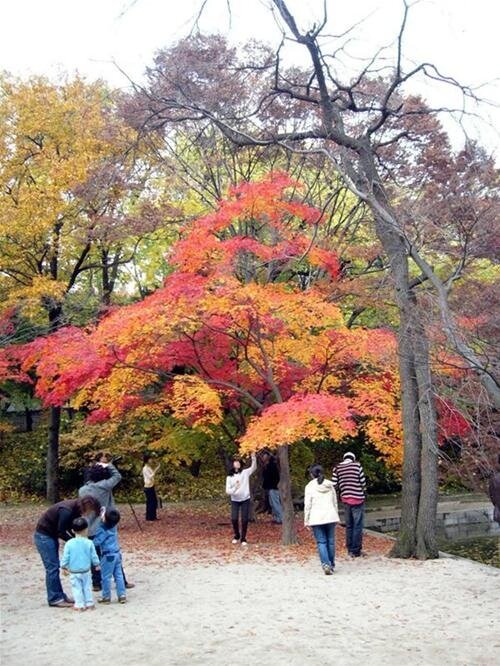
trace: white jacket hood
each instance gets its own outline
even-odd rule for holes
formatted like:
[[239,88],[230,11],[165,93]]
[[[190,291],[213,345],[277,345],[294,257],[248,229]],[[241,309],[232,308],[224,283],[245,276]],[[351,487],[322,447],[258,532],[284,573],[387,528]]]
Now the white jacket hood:
[[304,524],[307,526],[319,525],[339,522],[336,491],[333,483],[325,478],[320,485],[316,478],[309,482],[305,488],[304,509]]
[[327,493],[331,492],[332,488],[334,488],[333,484],[330,480],[324,479],[322,483],[320,484],[318,483],[316,479],[315,479],[311,481],[312,485],[316,484],[317,488],[316,487],[317,492],[323,493]]

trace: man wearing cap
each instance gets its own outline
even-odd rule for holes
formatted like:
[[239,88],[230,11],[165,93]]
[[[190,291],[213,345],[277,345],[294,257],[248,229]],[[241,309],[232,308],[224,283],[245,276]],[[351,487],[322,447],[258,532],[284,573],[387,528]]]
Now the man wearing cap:
[[340,494],[340,498],[344,505],[346,529],[346,545],[348,553],[351,557],[359,557],[364,555],[362,551],[362,544],[364,513],[366,494],[366,480],[363,470],[354,453],[348,452],[343,455],[343,462],[333,469],[332,481]]

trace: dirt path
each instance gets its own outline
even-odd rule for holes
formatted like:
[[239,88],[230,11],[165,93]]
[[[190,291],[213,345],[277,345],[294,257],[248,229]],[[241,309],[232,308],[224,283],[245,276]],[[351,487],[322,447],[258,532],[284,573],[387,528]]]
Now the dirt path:
[[270,560],[252,553],[235,552],[230,561],[181,551],[175,555],[127,556],[127,573],[137,584],[126,605],[113,604],[81,615],[70,610],[50,609],[43,603],[43,569],[35,551],[4,546],[1,568],[2,666],[46,666],[64,662],[72,666],[100,663],[146,666],[202,665],[287,666],[330,664],[350,666],[354,664],[428,666],[490,666],[500,662],[500,572],[467,561],[446,559],[424,563],[394,561],[377,554],[357,561],[339,559],[336,575],[324,577],[314,556],[299,562]]

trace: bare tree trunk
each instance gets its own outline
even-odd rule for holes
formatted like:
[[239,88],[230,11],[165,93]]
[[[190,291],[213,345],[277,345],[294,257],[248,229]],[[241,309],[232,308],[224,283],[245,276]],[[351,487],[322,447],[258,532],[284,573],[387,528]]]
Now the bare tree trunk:
[[[399,351],[404,447],[403,472],[403,490],[400,529],[397,542],[390,553],[394,556],[407,558],[417,556],[421,559],[433,558],[438,556],[435,538],[435,527],[438,491],[437,464],[437,435],[436,414],[433,400],[428,341],[425,328],[419,315],[418,302],[411,290],[408,268],[408,252],[401,234],[385,218],[375,214],[377,234],[389,259],[395,287],[395,298],[400,313]],[[376,190],[377,201],[380,207],[387,211],[388,216],[392,215],[385,202],[384,192]]]
[[120,263],[120,258],[121,254],[119,248],[111,259],[109,251],[107,248],[102,248],[101,251],[102,275],[102,304],[108,307],[111,303],[111,297],[115,287]]
[[277,451],[280,468],[280,478],[279,487],[283,511],[282,540],[283,545],[290,545],[297,544],[298,540],[295,525],[295,517],[293,503],[289,462],[289,455],[288,446],[279,446]]
[[416,341],[416,375],[419,394],[419,407],[421,439],[421,483],[417,524],[417,539],[416,556],[420,559],[437,558],[439,554],[436,542],[436,519],[438,496],[437,449],[437,421],[432,386],[432,382],[429,358],[429,346],[423,325],[417,324],[422,330]]
[[413,358],[405,332],[403,337],[400,330],[399,351],[399,363],[401,387],[401,396],[403,431],[404,446],[403,451],[403,477],[400,527],[397,540],[391,551],[391,557],[411,558],[416,551],[416,543],[417,521],[421,482],[421,471],[420,467],[421,451],[421,444],[418,419],[416,417],[416,412],[418,401],[418,390],[416,382]]
[[111,300],[111,293],[112,289],[111,284],[108,261],[109,261],[109,255],[107,250],[103,248],[101,251],[102,273],[102,304],[109,307]]
[[[49,501],[53,503],[59,501],[59,440],[61,416],[61,407],[51,407],[49,413],[49,426],[46,463],[46,496]],[[61,306],[54,306],[49,311],[50,332],[56,331],[60,324],[62,310]]]
[[46,497],[52,503],[56,503],[59,499],[59,442],[61,407],[51,407],[49,414],[49,428],[48,443],[46,463]]
[[223,465],[225,474],[228,474],[231,467],[232,458],[227,452],[225,448],[221,444],[217,449],[217,453]]
[[402,406],[404,434],[403,486],[400,528],[397,541],[391,552],[392,556],[405,558],[416,556],[422,559],[438,557],[435,535],[436,514],[438,495],[436,414],[433,397],[427,337],[424,329],[415,316],[418,312],[415,305],[412,318],[411,337],[404,327],[400,332],[400,369],[402,389]]

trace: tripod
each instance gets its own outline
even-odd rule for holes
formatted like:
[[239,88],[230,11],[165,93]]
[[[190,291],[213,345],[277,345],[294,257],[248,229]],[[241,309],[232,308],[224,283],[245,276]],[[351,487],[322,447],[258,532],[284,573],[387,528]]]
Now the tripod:
[[129,493],[123,493],[128,504],[131,510],[136,522],[138,527],[139,527],[140,531],[143,531],[143,528],[137,516],[128,494]]
[[[130,508],[135,520],[138,527],[139,527],[140,531],[143,531],[143,528],[138,518],[131,502],[130,497],[127,491],[123,491],[123,494]],[[118,456],[112,460],[115,464],[120,462],[122,460],[122,456]]]

